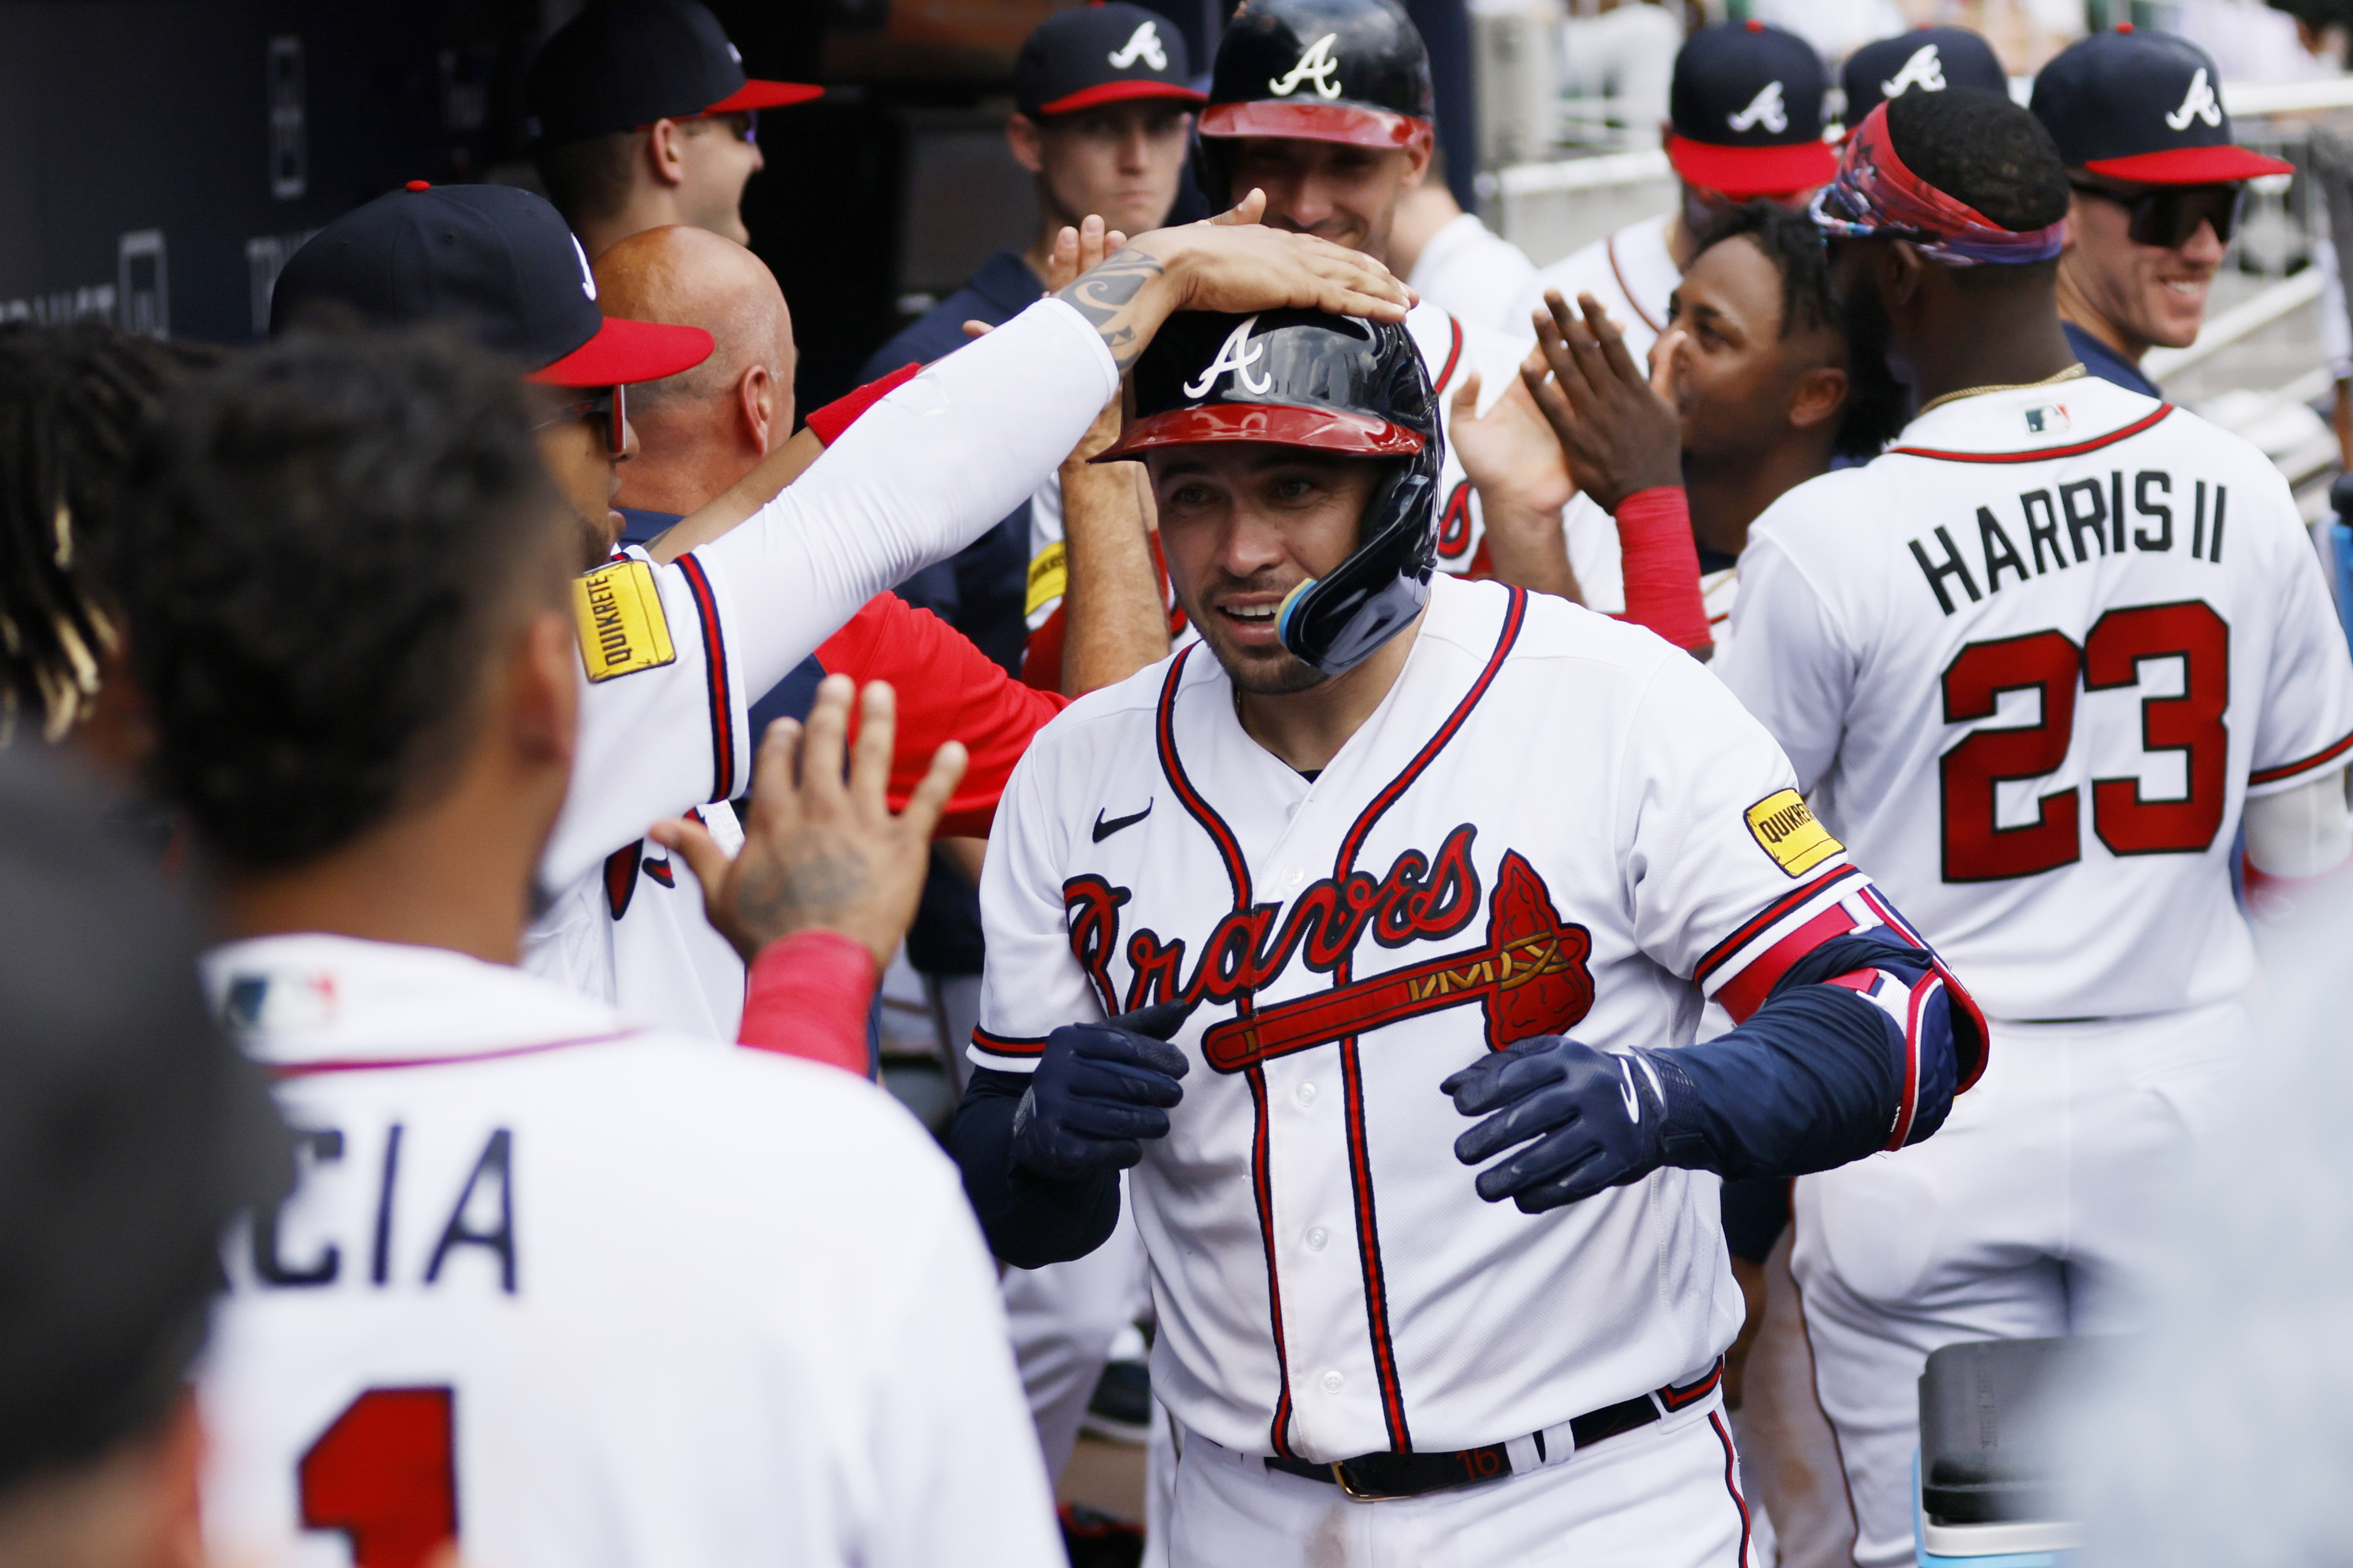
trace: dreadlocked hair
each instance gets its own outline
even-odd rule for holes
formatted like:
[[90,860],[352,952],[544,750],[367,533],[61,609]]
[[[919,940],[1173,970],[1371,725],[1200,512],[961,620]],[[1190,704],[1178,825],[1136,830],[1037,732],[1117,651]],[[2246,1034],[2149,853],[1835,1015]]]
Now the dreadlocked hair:
[[1780,337],[1786,339],[1799,330],[1810,331],[1837,327],[1837,314],[1831,299],[1826,250],[1820,232],[1807,215],[1760,198],[1740,205],[1705,230],[1694,256],[1733,238],[1747,237],[1774,266],[1782,281]]
[[500,629],[531,595],[560,602],[568,514],[543,465],[533,429],[544,412],[511,365],[442,331],[280,338],[185,388],[166,405],[133,465],[118,579],[132,662],[156,731],[153,779],[221,865],[251,871],[294,865],[337,848],[396,815],[437,798],[465,752]]
[[164,395],[192,373],[217,361],[217,351],[162,342],[91,323],[53,326],[19,322],[0,326],[0,745],[11,738],[21,717],[37,716],[44,739],[56,742],[90,714],[100,684],[101,661],[119,646],[120,633],[102,578],[129,457]]

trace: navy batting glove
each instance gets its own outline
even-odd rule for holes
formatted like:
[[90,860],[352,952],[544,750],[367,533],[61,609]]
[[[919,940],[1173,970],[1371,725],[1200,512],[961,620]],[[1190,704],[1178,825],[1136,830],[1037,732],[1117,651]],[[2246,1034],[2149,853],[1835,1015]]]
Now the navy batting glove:
[[1525,1214],[1544,1212],[1640,1179],[1664,1163],[1665,1097],[1656,1076],[1641,1056],[1610,1054],[1564,1037],[1544,1035],[1492,1053],[1446,1079],[1440,1086],[1463,1115],[1486,1117],[1455,1142],[1455,1154],[1463,1164],[1473,1165],[1516,1145],[1526,1145],[1480,1173],[1474,1184],[1482,1198],[1495,1203],[1510,1196]]
[[1142,1141],[1166,1136],[1170,1125],[1167,1111],[1182,1100],[1180,1079],[1189,1068],[1184,1052],[1164,1041],[1192,1010],[1190,1005],[1164,1005],[1130,1013],[1103,1024],[1065,1026],[1053,1031],[1012,1121],[1012,1155],[1015,1165],[1059,1180],[1075,1180],[1093,1173],[1131,1168],[1142,1159]]

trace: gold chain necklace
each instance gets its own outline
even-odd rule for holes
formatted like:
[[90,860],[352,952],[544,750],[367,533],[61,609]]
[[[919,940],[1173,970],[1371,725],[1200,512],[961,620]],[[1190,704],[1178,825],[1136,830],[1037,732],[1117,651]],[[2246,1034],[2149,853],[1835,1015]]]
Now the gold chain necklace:
[[2050,376],[2028,383],[1978,385],[1954,391],[1939,395],[1922,405],[1914,416],[1915,419],[1947,404],[1961,399],[1987,394],[2028,389],[2055,384],[2084,376],[2088,374],[2085,366],[2078,362]]

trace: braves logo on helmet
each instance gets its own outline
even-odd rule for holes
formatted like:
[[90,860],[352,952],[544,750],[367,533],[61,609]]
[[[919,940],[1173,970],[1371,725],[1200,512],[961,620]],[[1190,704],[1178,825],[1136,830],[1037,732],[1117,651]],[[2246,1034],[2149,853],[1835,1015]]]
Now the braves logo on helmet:
[[1317,93],[1324,99],[1332,100],[1341,96],[1344,87],[1338,77],[1338,63],[1331,52],[1337,40],[1337,33],[1325,33],[1315,39],[1303,53],[1298,61],[1287,74],[1269,79],[1269,88],[1275,95],[1287,97],[1295,92],[1304,81],[1312,81]]
[[1186,383],[1182,388],[1187,397],[1206,397],[1221,374],[1231,374],[1240,386],[1252,394],[1264,395],[1271,389],[1271,379],[1261,374],[1253,377],[1252,369],[1265,355],[1264,343],[1251,344],[1247,341],[1259,317],[1253,315],[1245,319],[1230,331],[1198,380]]

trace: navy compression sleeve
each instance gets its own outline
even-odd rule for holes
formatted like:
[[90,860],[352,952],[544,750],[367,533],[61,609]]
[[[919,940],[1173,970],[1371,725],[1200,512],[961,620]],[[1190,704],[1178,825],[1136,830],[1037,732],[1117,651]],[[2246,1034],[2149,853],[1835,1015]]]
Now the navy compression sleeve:
[[1014,1113],[1029,1084],[1029,1074],[976,1068],[951,1126],[948,1143],[993,1255],[1015,1268],[1033,1268],[1083,1257],[1103,1244],[1116,1226],[1122,1195],[1119,1172],[1104,1170],[1077,1181],[1059,1181],[1014,1165],[1012,1155]]

